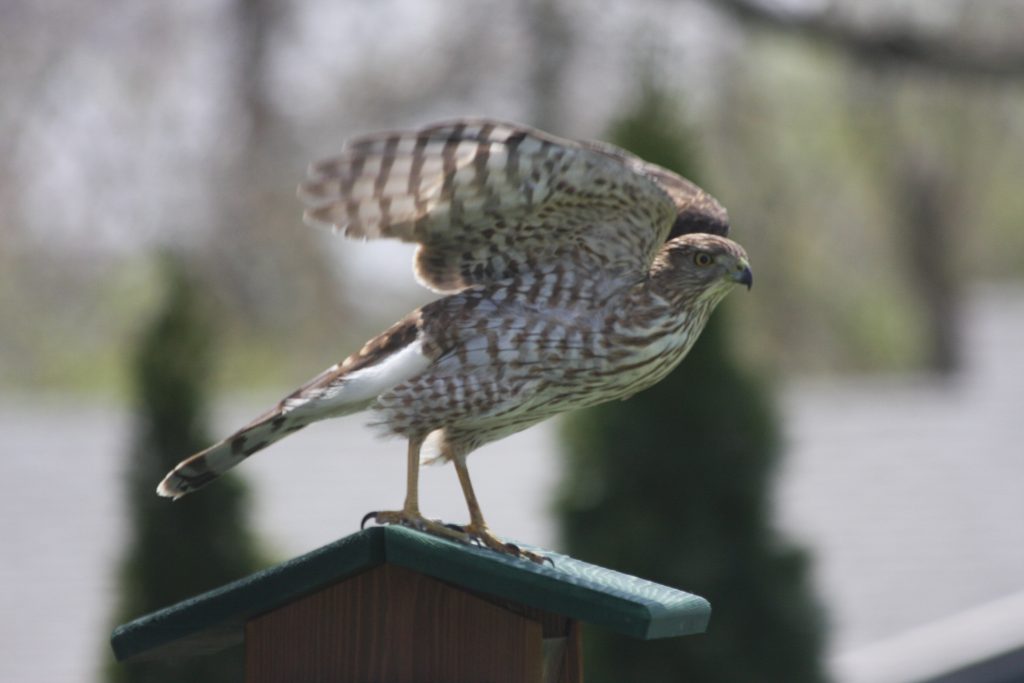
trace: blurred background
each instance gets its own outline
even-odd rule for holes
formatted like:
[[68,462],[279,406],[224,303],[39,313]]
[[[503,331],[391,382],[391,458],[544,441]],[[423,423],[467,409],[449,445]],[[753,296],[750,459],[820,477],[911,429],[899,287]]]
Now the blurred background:
[[[479,451],[473,475],[488,519],[497,532],[701,593],[716,607],[709,634],[673,642],[637,645],[588,629],[588,681],[1024,681],[1024,42],[1024,3],[1019,0],[605,0],[446,1],[188,0],[172,3],[86,0],[35,2],[0,3],[0,463],[8,487],[0,502],[0,680],[232,680],[238,668],[231,656],[207,671],[113,667],[106,640],[114,624],[353,532],[363,512],[401,503],[403,444],[376,440],[356,416],[306,429],[245,464],[236,477],[172,506],[151,494],[163,470],[191,451],[226,434],[431,296],[413,283],[408,245],[345,242],[302,226],[294,190],[310,161],[336,153],[349,135],[472,114],[521,121],[567,137],[610,139],[698,181],[729,209],[735,238],[750,252],[758,286],[730,297],[678,374],[628,402],[547,423]],[[424,512],[453,520],[466,516],[453,471],[425,470]]]

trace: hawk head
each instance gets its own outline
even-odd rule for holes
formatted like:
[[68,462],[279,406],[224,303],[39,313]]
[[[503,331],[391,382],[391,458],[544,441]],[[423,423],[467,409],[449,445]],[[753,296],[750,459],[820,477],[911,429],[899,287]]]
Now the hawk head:
[[742,246],[726,237],[702,233],[690,233],[678,236],[666,242],[653,265],[651,274],[662,292],[674,298],[681,296],[690,301],[711,298],[716,303],[729,292],[732,284],[743,284],[749,289],[753,279],[747,255]]

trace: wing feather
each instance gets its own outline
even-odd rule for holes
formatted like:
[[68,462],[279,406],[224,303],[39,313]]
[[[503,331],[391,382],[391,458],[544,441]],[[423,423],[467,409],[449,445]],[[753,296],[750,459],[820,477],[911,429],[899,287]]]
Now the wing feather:
[[[339,156],[311,165],[308,181],[300,186],[300,195],[307,205],[305,221],[364,239],[391,238],[419,244],[415,267],[418,278],[431,289],[449,291],[499,280],[557,259],[574,259],[589,267],[645,271],[669,233],[686,231],[686,225],[724,234],[727,226],[724,210],[700,188],[672,173],[608,144],[565,140],[523,126],[492,120],[462,120],[434,125],[418,131],[378,134],[350,140]],[[680,229],[679,218],[688,215],[687,224]]]

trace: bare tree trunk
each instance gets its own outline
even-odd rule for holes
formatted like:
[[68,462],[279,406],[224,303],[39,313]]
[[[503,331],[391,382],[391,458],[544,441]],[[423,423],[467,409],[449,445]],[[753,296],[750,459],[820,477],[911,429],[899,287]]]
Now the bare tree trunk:
[[910,282],[925,312],[925,323],[927,327],[926,368],[947,375],[957,370],[961,360],[961,343],[959,330],[960,292],[953,255],[952,242],[958,214],[955,181],[951,178],[948,165],[928,160],[910,149],[895,170],[895,190],[894,205],[902,211],[902,236]]
[[[960,327],[961,309],[961,285],[954,242],[964,214],[964,202],[962,177],[973,145],[966,134],[972,129],[967,120],[969,108],[959,107],[938,95],[952,86],[946,78],[916,79],[914,89],[908,92],[905,83],[906,72],[875,73],[875,86],[881,96],[874,99],[874,109],[883,113],[882,122],[886,130],[878,130],[874,148],[879,180],[888,193],[883,199],[890,204],[895,221],[896,244],[903,250],[903,262],[908,283],[921,310],[924,329],[923,368],[947,376],[958,370],[962,359]],[[915,113],[925,110],[930,113],[928,125]]]

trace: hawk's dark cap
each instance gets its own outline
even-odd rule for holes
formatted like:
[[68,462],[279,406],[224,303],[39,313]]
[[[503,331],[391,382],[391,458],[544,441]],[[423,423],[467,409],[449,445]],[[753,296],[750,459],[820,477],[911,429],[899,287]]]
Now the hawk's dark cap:
[[641,639],[663,638],[704,632],[710,616],[710,604],[701,597],[533,547],[552,559],[555,567],[503,556],[489,550],[466,546],[399,527],[374,527],[341,539],[309,553],[140,618],[115,628],[110,643],[118,660],[158,658],[212,652],[242,642],[246,620],[375,567],[388,563],[409,569],[469,591],[511,601],[608,628],[619,633]]

